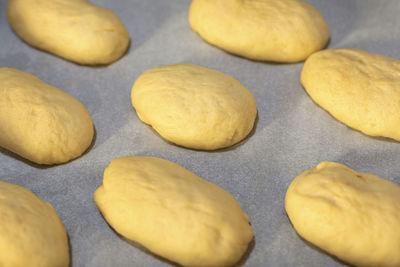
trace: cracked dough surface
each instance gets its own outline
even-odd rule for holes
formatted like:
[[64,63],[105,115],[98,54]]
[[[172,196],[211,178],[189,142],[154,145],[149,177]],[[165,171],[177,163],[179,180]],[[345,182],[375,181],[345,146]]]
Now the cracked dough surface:
[[42,81],[31,74],[10,68],[0,68],[0,146],[38,164],[58,164],[67,162],[80,156],[91,144],[94,133],[93,125],[90,115],[82,103],[68,94]]
[[296,62],[305,60],[311,53],[323,49],[329,39],[329,29],[325,20],[318,10],[309,4],[299,0],[193,0],[189,12],[189,21],[192,29],[208,42],[231,53],[255,60],[282,62]]
[[153,252],[185,266],[230,266],[239,260],[247,249],[249,243],[253,237],[252,229],[249,224],[249,219],[233,196],[220,187],[201,178],[177,164],[160,158],[132,156],[114,159],[104,172],[103,185],[97,189],[94,195],[95,201],[106,220],[117,232],[131,240],[137,241]]
[[20,38],[29,44],[35,47],[71,61],[81,64],[95,65],[96,64],[108,64],[120,58],[125,52],[129,43],[129,35],[122,22],[111,10],[94,5],[87,0],[9,0],[7,8],[7,15],[8,21],[11,27]]
[[394,59],[360,50],[348,49],[330,49],[318,52],[310,56],[305,63],[301,75],[301,82],[307,92],[314,101],[337,119],[345,124],[370,136],[381,136],[391,138],[400,142],[400,60]]
[[9,267],[69,267],[69,249],[67,235],[64,227],[54,208],[48,203],[42,200],[26,188],[6,182],[0,181],[0,266]]
[[315,167],[304,172],[293,180],[286,193],[285,206],[288,215],[297,233],[305,239],[342,260],[356,266],[377,266],[396,267],[400,266],[400,187],[374,175],[357,172],[343,165],[332,162],[322,162]]
[[161,136],[170,141],[181,146],[197,149],[212,150],[230,146],[242,140],[249,134],[253,127],[257,112],[255,100],[251,92],[230,76],[217,71],[190,64],[177,64],[163,66],[151,69],[143,73],[136,81],[132,88],[132,103],[139,117],[143,122],[152,126]]

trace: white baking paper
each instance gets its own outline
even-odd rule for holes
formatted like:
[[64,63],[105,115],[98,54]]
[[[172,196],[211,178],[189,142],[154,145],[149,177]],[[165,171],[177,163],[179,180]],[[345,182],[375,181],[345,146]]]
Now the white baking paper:
[[[42,80],[63,90],[83,102],[91,114],[97,132],[94,144],[82,157],[63,165],[44,167],[33,164],[4,150],[0,150],[0,179],[26,187],[55,207],[67,229],[71,246],[73,267],[171,266],[170,264],[126,242],[113,231],[102,217],[93,200],[93,192],[101,185],[103,172],[112,159],[123,156],[134,155],[157,156],[177,163],[200,176],[226,189],[239,201],[243,209],[249,216],[255,235],[255,240],[246,258],[238,265],[247,267],[268,266],[339,266],[343,264],[304,241],[295,232],[284,210],[284,198],[287,187],[295,176],[324,160],[339,162],[359,171],[374,174],[400,185],[400,143],[393,141],[370,137],[343,125],[314,103],[305,92],[299,81],[302,64],[278,64],[252,61],[229,54],[204,42],[190,27],[187,20],[190,0],[92,0],[97,4],[110,8],[121,18],[130,34],[131,44],[128,53],[118,61],[108,66],[98,67],[81,66],[33,48],[20,40],[11,30],[6,19],[6,0],[0,0],[0,67],[11,67],[34,74]],[[235,77],[255,95],[258,109],[258,119],[254,133],[238,146],[214,152],[195,151],[170,144],[139,120],[130,102],[130,91],[134,82],[145,70],[162,65],[182,62],[196,64],[221,71]],[[325,16],[331,31],[330,48],[356,48],[400,59],[400,0],[307,0]]]

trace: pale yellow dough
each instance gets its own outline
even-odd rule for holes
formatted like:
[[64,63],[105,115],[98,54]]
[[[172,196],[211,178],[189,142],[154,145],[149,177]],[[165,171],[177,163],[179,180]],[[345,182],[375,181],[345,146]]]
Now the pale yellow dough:
[[31,161],[41,164],[57,164],[66,162],[80,156],[90,145],[93,137],[94,131],[90,115],[82,103],[66,93],[42,81],[33,75],[12,68],[0,68],[0,146],[5,148]]
[[329,29],[323,17],[314,7],[307,3],[299,0],[193,0],[189,11],[189,21],[192,29],[208,42],[229,52],[251,59],[256,60],[282,62],[296,62],[305,60],[312,53],[325,47],[329,39]]
[[393,59],[359,50],[347,49],[330,49],[313,54],[306,61],[301,74],[301,82],[307,92],[313,100],[337,119],[347,125],[368,135],[388,137],[400,141],[400,60]]
[[97,189],[94,195],[95,201],[106,220],[117,232],[129,239],[139,242],[153,252],[170,260],[186,266],[220,267],[232,265],[242,257],[253,237],[252,229],[249,224],[249,219],[233,196],[219,186],[202,179],[193,173],[174,163],[160,158],[132,156],[113,160],[104,173],[103,185]]
[[66,231],[61,221],[52,205],[42,200],[26,188],[6,182],[0,181],[0,267],[65,267],[69,266],[69,249]]
[[247,136],[253,127],[257,112],[255,100],[251,92],[230,76],[217,71],[190,64],[176,64],[163,66],[146,71],[137,79],[132,89],[132,103],[140,119],[144,122],[151,125],[162,137],[174,143],[185,147],[197,149],[212,150],[230,146],[240,141]]
[[120,58],[125,52],[129,43],[129,35],[122,22],[111,10],[99,7],[91,3],[87,0],[9,0],[7,10],[7,15],[9,24],[19,37],[29,44],[40,49],[77,63],[90,65],[99,64],[108,64]]
[[294,179],[287,191],[285,202],[286,211],[294,227],[299,235],[329,253],[344,261],[356,266],[396,267],[400,266],[400,187],[371,174],[359,173],[343,165],[332,162],[321,162],[316,167],[306,171]]

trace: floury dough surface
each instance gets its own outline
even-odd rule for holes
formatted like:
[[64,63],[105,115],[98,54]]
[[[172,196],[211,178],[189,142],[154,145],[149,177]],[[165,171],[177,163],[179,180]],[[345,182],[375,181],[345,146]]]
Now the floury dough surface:
[[400,60],[366,52],[362,50],[348,49],[328,49],[314,54],[307,59],[301,74],[301,82],[307,92],[314,101],[340,121],[351,127],[371,136],[381,136],[391,138],[400,142]]
[[0,181],[0,247],[1,251],[0,260],[0,266],[9,267],[23,267],[27,266],[38,267],[68,267],[70,260],[68,239],[65,229],[56,212],[52,206],[39,198],[29,190],[20,186],[10,183]]
[[[302,171],[313,167],[322,161],[335,161],[363,173],[372,173],[400,186],[400,143],[367,136],[340,123],[312,101],[299,82],[303,64],[271,64],[251,61],[231,55],[204,42],[190,27],[187,20],[190,1],[174,0],[120,1],[92,0],[94,4],[109,8],[121,19],[132,37],[130,49],[124,57],[107,67],[90,67],[77,65],[33,48],[20,40],[11,30],[6,19],[6,0],[0,0],[0,66],[20,69],[33,74],[52,86],[59,88],[82,102],[91,115],[96,131],[95,144],[83,156],[66,164],[45,168],[29,164],[0,149],[0,180],[24,186],[55,207],[68,232],[71,245],[73,267],[117,267],[143,266],[166,267],[171,265],[129,244],[118,236],[106,223],[93,200],[93,193],[101,185],[104,170],[114,158],[134,155],[159,157],[172,161],[222,187],[233,195],[250,219],[256,242],[250,244],[250,252],[242,267],[274,266],[281,267],[291,266],[310,267],[319,266],[336,267],[345,265],[304,242],[295,232],[284,210],[284,197],[290,182]],[[144,71],[158,66],[185,62],[219,70],[235,78],[255,96],[258,112],[254,133],[240,145],[217,152],[192,151],[167,143],[138,118],[130,100],[131,85]],[[400,4],[398,0],[377,1],[373,0],[309,0],[311,4],[323,14],[331,30],[330,48],[356,48],[400,60],[400,19],[398,15]]]
[[112,161],[105,171],[102,186],[95,191],[94,199],[99,209],[108,223],[120,234],[143,245],[151,251],[161,256],[185,266],[221,267],[226,266],[231,266],[239,260],[247,249],[253,235],[248,216],[241,210],[240,205],[229,192],[218,186],[203,179],[186,169],[170,161],[155,157],[132,156],[119,158]]
[[400,256],[398,248],[400,247],[400,187],[372,174],[360,173],[341,164],[325,161],[302,173],[293,180],[287,191],[285,199],[285,209],[296,231],[305,239],[338,258],[355,266],[388,266],[395,267],[400,266]]
[[112,11],[93,4],[86,0],[9,0],[7,8],[7,16],[9,24],[18,36],[27,43],[35,47],[80,64],[96,65],[97,64],[109,64],[120,58],[125,52],[129,43],[129,35],[122,22]]
[[301,0],[264,0],[260,1],[246,0],[194,0],[190,8],[189,17],[189,22],[193,30],[208,42],[231,53],[255,60],[279,62],[296,62],[305,60],[310,54],[323,48],[329,40],[329,28],[322,14],[311,5]]
[[154,68],[146,71],[136,80],[132,88],[131,99],[139,118],[145,123],[149,124],[164,138],[176,144],[193,149],[215,150],[221,148],[232,146],[246,137],[253,128],[257,112],[256,104],[253,96],[249,90],[243,86],[234,78],[219,71],[191,64],[173,64]]
[[31,74],[11,68],[0,68],[0,146],[13,152],[35,163],[52,165],[64,163],[79,157],[88,148],[92,141],[94,133],[91,117],[86,108],[76,99],[59,89],[47,84]]

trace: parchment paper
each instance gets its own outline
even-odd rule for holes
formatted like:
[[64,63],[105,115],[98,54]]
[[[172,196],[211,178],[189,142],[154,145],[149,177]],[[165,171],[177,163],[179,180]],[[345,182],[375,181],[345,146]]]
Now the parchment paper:
[[[343,264],[305,242],[295,232],[284,210],[284,198],[287,187],[294,177],[323,160],[337,161],[359,171],[374,174],[400,185],[400,143],[366,136],[345,126],[316,105],[307,95],[299,81],[302,64],[274,64],[250,61],[227,53],[206,43],[190,29],[187,18],[190,0],[92,0],[97,4],[110,8],[122,19],[131,36],[130,50],[123,58],[111,65],[102,67],[81,66],[33,48],[23,42],[11,31],[6,19],[6,0],[0,0],[0,67],[12,67],[34,74],[44,81],[61,89],[83,102],[92,116],[97,133],[95,143],[85,155],[67,164],[49,167],[34,165],[4,150],[0,150],[0,179],[26,187],[54,206],[68,231],[74,267],[171,266],[169,263],[139,249],[120,238],[109,226],[100,214],[93,200],[93,191],[101,185],[103,172],[113,158],[130,155],[149,155],[164,158],[179,164],[230,192],[239,202],[250,218],[256,239],[242,266],[339,266]],[[136,78],[147,69],[161,65],[182,62],[192,63],[219,70],[236,78],[254,94],[258,109],[258,120],[254,134],[234,148],[213,152],[196,151],[179,147],[166,142],[138,119],[130,101],[130,90]],[[307,0],[325,16],[331,31],[330,48],[356,48],[400,59],[400,0]]]

